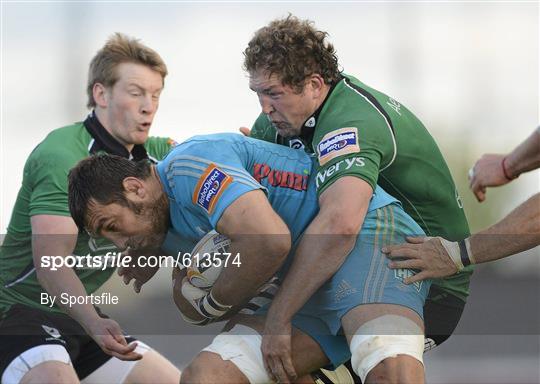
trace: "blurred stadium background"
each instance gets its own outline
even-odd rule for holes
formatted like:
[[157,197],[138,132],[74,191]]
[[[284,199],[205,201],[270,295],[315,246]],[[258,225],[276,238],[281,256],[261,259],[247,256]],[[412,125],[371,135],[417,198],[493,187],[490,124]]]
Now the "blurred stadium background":
[[[408,106],[426,125],[439,144],[457,182],[472,230],[478,230],[498,220],[523,200],[539,190],[539,172],[531,172],[503,188],[489,191],[487,203],[479,205],[468,190],[466,171],[485,152],[508,152],[529,135],[539,122],[539,2],[439,2],[331,2],[249,2],[1,2],[0,230],[5,232],[22,176],[24,161],[34,147],[50,130],[84,118],[87,112],[85,88],[88,62],[110,34],[119,31],[139,38],[162,55],[170,72],[152,134],[182,140],[195,134],[237,130],[240,125],[250,125],[259,112],[257,98],[249,91],[247,78],[241,68],[243,49],[255,30],[275,18],[291,14],[314,20],[319,28],[329,32],[343,69]],[[478,268],[472,283],[470,300],[456,335],[438,349],[426,355],[428,383],[540,383],[540,261],[538,248],[521,256]],[[138,297],[114,278],[104,289],[120,294],[120,305],[103,309],[130,331],[151,343],[182,367],[210,340],[212,331],[184,326],[170,299],[170,271],[162,271]]]

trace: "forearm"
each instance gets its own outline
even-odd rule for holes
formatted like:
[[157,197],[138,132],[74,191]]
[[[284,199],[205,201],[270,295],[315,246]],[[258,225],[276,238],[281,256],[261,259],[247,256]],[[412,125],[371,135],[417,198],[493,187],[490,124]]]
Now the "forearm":
[[[33,259],[37,277],[41,285],[49,294],[58,298],[64,293],[75,296],[83,296],[87,294],[85,288],[73,269],[64,266],[60,267],[56,270],[42,266],[42,256],[47,255],[52,255],[64,257],[73,253],[75,248],[78,236],[78,231],[73,221],[70,217],[47,215],[37,215],[31,217],[32,233],[32,243]],[[86,321],[94,319],[98,316],[93,306],[89,304],[82,305],[76,304],[71,307],[63,305],[60,300],[56,300],[57,305],[70,316],[80,323],[84,325]]]
[[505,161],[505,167],[507,171],[512,177],[516,177],[523,173],[540,167],[540,126],[521,144],[516,149],[506,156]]
[[279,269],[285,260],[290,249],[290,234],[282,235],[241,235],[231,240],[230,252],[232,260],[238,253],[239,266],[230,263],[227,267],[223,269],[212,289],[212,295],[222,305],[235,306],[245,302],[256,294],[261,285],[267,282]]
[[304,235],[296,251],[294,260],[273,302],[268,315],[269,319],[278,319],[282,321],[289,321],[294,315],[323,284],[331,278],[340,267],[355,244],[356,235],[320,234],[332,227],[323,218],[316,218]]
[[355,244],[356,237],[362,226],[373,191],[369,184],[359,178],[347,176],[338,180],[322,193],[319,199],[319,212],[308,227],[295,253],[294,259],[278,293],[274,299],[268,315],[268,319],[288,321],[326,281],[330,279],[343,263]]
[[511,213],[498,223],[487,229],[471,236],[469,240],[472,255],[475,263],[483,263],[503,258],[532,248],[536,246],[540,245],[540,194],[539,192],[515,209]]

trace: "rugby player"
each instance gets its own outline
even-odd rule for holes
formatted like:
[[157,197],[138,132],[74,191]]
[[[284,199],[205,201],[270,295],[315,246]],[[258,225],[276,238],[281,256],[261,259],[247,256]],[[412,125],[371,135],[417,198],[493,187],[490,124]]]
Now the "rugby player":
[[[336,233],[356,233],[361,226],[363,217],[360,207],[370,200],[370,191],[377,183],[402,202],[404,209],[430,237],[439,235],[452,240],[462,239],[470,234],[458,193],[444,159],[435,142],[421,122],[400,102],[366,85],[354,77],[341,72],[333,46],[326,41],[327,33],[316,29],[311,22],[290,16],[273,21],[256,32],[244,52],[244,67],[250,77],[250,87],[258,96],[263,111],[251,128],[252,137],[303,149],[317,158],[318,167],[316,176],[320,207],[320,212],[315,221],[321,225],[313,230],[320,232],[330,229]],[[468,285],[472,270],[469,266],[459,274],[447,279],[434,281],[424,310],[426,330],[426,350],[441,343],[451,335],[461,316],[468,293]],[[307,288],[297,282],[311,281],[310,290],[316,289],[326,276],[316,281],[312,276],[313,271],[298,266],[295,273],[288,274],[291,281],[275,300],[268,317],[281,319],[282,329],[286,329],[288,319],[302,304],[301,296],[296,293]],[[306,245],[304,255],[297,258],[302,264],[307,257],[319,260],[317,268],[326,270],[329,276],[339,264],[339,260],[331,260],[324,257],[328,249],[338,250],[342,245],[330,242],[326,246],[317,248]],[[265,345],[266,353],[272,353],[278,360],[287,361],[287,341],[269,338]],[[358,156],[366,160],[359,166],[343,167],[344,162]],[[392,377],[394,369],[388,366],[377,372],[380,377]]]
[[[405,258],[410,260],[397,261],[390,264],[390,268],[414,268],[422,271],[407,279],[405,283],[413,283],[426,278],[435,278],[449,276],[460,271],[468,264],[483,263],[500,259],[532,248],[540,244],[540,193],[537,193],[519,206],[499,222],[494,225],[459,242],[451,242],[442,238],[411,238],[407,239],[411,244],[391,246],[383,250],[391,258]],[[523,173],[540,167],[540,126],[529,137],[509,154],[484,154],[469,171],[470,186],[479,202],[485,201],[487,187],[506,185]]]
[[[347,244],[346,255],[320,288],[305,298],[305,303],[294,315],[291,327],[283,334],[269,334],[276,337],[292,336],[293,358],[286,367],[288,375],[282,376],[264,360],[261,351],[262,333],[269,335],[264,316],[268,308],[263,308],[253,316],[240,316],[231,331],[216,337],[211,345],[201,352],[182,374],[181,383],[265,383],[272,380],[288,382],[329,364],[336,367],[352,357],[353,368],[367,383],[378,379],[369,373],[379,365],[394,365],[393,360],[408,362],[407,366],[398,368],[392,380],[407,383],[421,383],[424,379],[422,357],[424,346],[422,311],[430,283],[404,286],[402,278],[415,272],[405,269],[394,275],[386,266],[387,260],[379,249],[382,245],[395,243],[409,233],[422,233],[421,229],[402,209],[399,203],[379,187],[369,190],[370,200],[360,210],[365,218],[360,236],[308,232],[318,211],[316,180],[311,157],[304,152],[233,134],[220,134],[195,137],[177,146],[156,166],[143,162],[135,164],[119,157],[97,156],[82,160],[69,174],[69,204],[72,215],[79,228],[94,232],[114,241],[119,248],[132,247],[146,248],[163,241],[169,254],[190,250],[208,232],[214,229],[231,239],[230,253],[240,253],[241,267],[230,266],[225,267],[209,292],[195,288],[177,272],[175,280],[175,302],[186,320],[195,324],[206,324],[217,319],[255,295],[260,287],[277,272],[279,277],[290,276],[306,242],[322,248],[336,236],[339,242]],[[348,158],[343,166],[363,163],[364,157]],[[312,277],[321,278],[316,270],[302,283],[309,287]],[[329,251],[326,257],[334,261],[341,254]],[[358,317],[359,308],[368,308],[369,312]],[[314,270],[307,260],[304,268]]]
[[105,152],[136,160],[162,158],[171,147],[172,141],[166,138],[147,137],[157,109],[167,70],[166,65],[158,54],[135,39],[116,33],[94,57],[90,64],[87,88],[88,106],[92,111],[85,120],[53,131],[33,150],[25,165],[23,178],[6,236],[0,250],[0,383],[76,383],[80,381],[90,383],[178,383],[180,371],[157,352],[132,337],[125,337],[118,323],[104,315],[90,303],[52,306],[42,305],[41,298],[43,293],[58,297],[64,294],[77,298],[92,294],[113,274],[114,268],[100,269],[84,268],[75,270],[64,266],[55,271],[41,266],[42,255],[100,255],[117,250],[111,242],[80,234],[68,210],[67,177],[69,169],[80,160],[92,154]]

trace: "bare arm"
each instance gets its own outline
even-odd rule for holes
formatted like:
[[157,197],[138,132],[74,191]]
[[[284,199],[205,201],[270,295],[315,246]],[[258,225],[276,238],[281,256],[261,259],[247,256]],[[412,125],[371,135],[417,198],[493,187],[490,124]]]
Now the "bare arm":
[[[87,293],[82,283],[72,268],[63,266],[55,270],[41,266],[41,257],[45,255],[52,256],[60,256],[64,257],[72,254],[77,240],[78,230],[71,217],[50,215],[36,215],[31,217],[33,258],[37,279],[44,289],[51,295],[59,298],[63,292],[73,296],[86,296]],[[62,304],[57,300],[58,305],[71,317],[82,325],[85,329],[107,353],[125,360],[135,360],[140,359],[141,355],[134,353],[136,345],[128,346],[117,323],[109,319],[101,319],[91,304],[76,304],[70,307]]]
[[506,155],[502,154],[485,154],[477,161],[471,170],[470,181],[470,187],[476,197],[480,202],[484,201],[487,187],[491,187],[500,186],[506,184],[523,173],[540,167],[540,126],[522,143],[510,153]]
[[273,379],[279,382],[288,382],[295,379],[296,375],[291,359],[291,321],[293,316],[307,301],[340,267],[355,244],[356,237],[361,228],[373,191],[368,183],[356,177],[346,176],[338,180],[322,193],[319,200],[320,210],[318,214],[307,228],[295,254],[293,262],[270,308],[266,319],[263,339],[261,348],[266,369]]
[[517,177],[522,173],[536,169],[540,167],[540,127],[538,127],[528,138],[508,155],[507,154],[505,165],[510,177]]
[[222,317],[234,307],[243,303],[255,295],[260,287],[270,279],[281,266],[289,252],[291,245],[290,234],[287,226],[273,210],[264,193],[259,190],[245,193],[235,201],[225,210],[216,226],[217,231],[231,239],[229,252],[234,255],[239,254],[240,266],[230,264],[224,267],[209,293],[190,284],[185,278],[185,272],[177,271],[173,272],[174,299],[185,320],[193,324],[203,325]]
[[499,222],[485,230],[471,236],[469,241],[473,257],[476,263],[483,263],[503,258],[532,248],[536,246],[540,245],[540,193],[537,193],[519,206]]
[[519,206],[499,222],[483,231],[476,233],[464,241],[469,245],[463,244],[461,250],[458,242],[452,242],[439,238],[411,238],[407,240],[412,243],[386,247],[382,250],[391,258],[404,258],[408,260],[395,261],[390,264],[390,268],[410,268],[422,270],[418,274],[406,280],[405,283],[411,283],[428,278],[437,278],[449,276],[456,273],[462,266],[461,255],[463,248],[468,251],[464,257],[475,263],[483,263],[500,259],[532,248],[540,244],[540,193],[538,193]]
[[282,265],[290,250],[291,244],[290,233],[287,226],[272,208],[264,192],[259,190],[248,192],[239,198],[225,210],[216,227],[217,231],[231,238],[230,252],[234,255],[237,251],[240,255],[241,267],[230,265],[224,268],[212,289],[212,293],[219,302],[228,305],[238,305],[256,294],[259,287],[271,278]]
[[337,271],[354,245],[358,233],[362,225],[373,190],[367,182],[355,177],[347,176],[338,180],[323,193],[320,198],[320,210],[318,214],[307,228],[295,254],[293,262],[272,305],[268,315],[268,320],[289,321],[293,316],[313,294],[320,287]]

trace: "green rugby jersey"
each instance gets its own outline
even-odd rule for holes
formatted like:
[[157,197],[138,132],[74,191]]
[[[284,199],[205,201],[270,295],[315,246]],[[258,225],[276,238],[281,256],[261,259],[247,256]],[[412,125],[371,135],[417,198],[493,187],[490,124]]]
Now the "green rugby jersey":
[[[68,172],[77,162],[91,154],[102,151],[136,160],[148,158],[153,161],[163,158],[175,142],[168,138],[150,137],[144,145],[136,145],[130,153],[108,133],[92,113],[85,121],[54,130],[32,151],[25,164],[22,184],[19,191],[4,241],[0,248],[0,318],[13,305],[18,303],[45,310],[61,312],[60,308],[40,305],[40,294],[45,291],[37,281],[32,254],[32,235],[30,218],[35,215],[47,215],[70,216],[68,205]],[[80,233],[73,254],[82,256],[91,255],[102,255],[118,250],[112,243],[103,239],[94,239]],[[104,270],[94,269],[75,269],[88,294],[93,293],[112,275],[115,269],[110,267]]]
[[[316,175],[316,183],[319,194],[341,177],[348,175],[359,177],[367,182],[374,188],[377,183],[389,193],[401,201],[405,210],[429,236],[440,236],[452,240],[464,239],[470,233],[459,195],[447,165],[435,141],[418,118],[399,102],[388,96],[367,86],[352,76],[343,75],[342,79],[333,86],[323,104],[304,123],[300,137],[284,138],[278,135],[265,114],[261,114],[252,127],[251,136],[256,138],[304,149],[318,158],[318,171]],[[466,301],[472,267],[468,267],[457,275],[433,282],[440,288]]]

